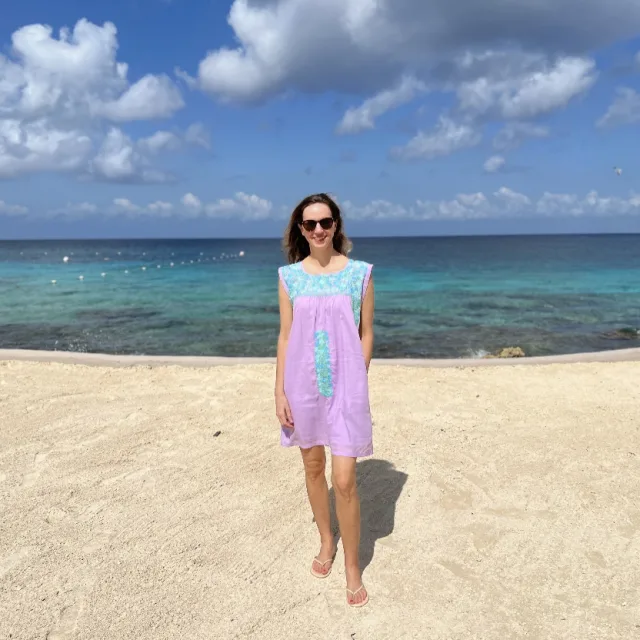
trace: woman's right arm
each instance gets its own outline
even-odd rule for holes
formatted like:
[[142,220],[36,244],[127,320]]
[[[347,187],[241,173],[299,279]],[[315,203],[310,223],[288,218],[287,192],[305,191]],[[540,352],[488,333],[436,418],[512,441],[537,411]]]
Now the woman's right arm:
[[277,346],[277,358],[275,388],[276,411],[278,418],[283,426],[293,429],[293,420],[288,402],[284,390],[284,370],[287,348],[293,317],[293,311],[292,304],[287,293],[284,288],[282,283],[279,279],[278,293],[280,314],[280,328]]

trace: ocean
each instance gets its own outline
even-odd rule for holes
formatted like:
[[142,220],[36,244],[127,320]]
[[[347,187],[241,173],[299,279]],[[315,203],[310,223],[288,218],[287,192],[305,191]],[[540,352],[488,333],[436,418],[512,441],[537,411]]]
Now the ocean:
[[[277,297],[277,267],[285,263],[279,240],[132,240],[0,241],[0,347],[119,354],[239,356],[275,356],[279,321]],[[460,358],[485,355],[506,346],[519,346],[530,356],[595,351],[640,346],[640,339],[623,339],[614,333],[624,327],[640,328],[640,235],[392,238],[355,239],[351,257],[374,263],[376,298],[374,358]]]

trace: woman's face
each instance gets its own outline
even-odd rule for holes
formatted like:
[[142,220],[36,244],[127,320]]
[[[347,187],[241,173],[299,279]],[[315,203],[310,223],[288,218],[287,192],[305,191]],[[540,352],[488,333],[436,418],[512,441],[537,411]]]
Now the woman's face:
[[[315,203],[305,208],[302,217],[301,232],[311,247],[318,249],[323,249],[332,246],[336,226],[330,208],[326,205],[322,203]],[[318,223],[322,221],[323,225]]]

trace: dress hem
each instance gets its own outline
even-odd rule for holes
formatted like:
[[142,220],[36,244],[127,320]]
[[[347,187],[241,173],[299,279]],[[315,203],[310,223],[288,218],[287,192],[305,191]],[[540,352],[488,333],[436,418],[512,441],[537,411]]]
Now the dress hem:
[[353,453],[352,451],[347,452],[346,450],[332,448],[330,444],[322,441],[303,445],[296,443],[291,443],[287,444],[281,443],[281,446],[285,448],[299,447],[301,449],[306,449],[317,446],[321,446],[328,447],[333,455],[339,456],[360,458],[373,456],[373,447],[370,446],[364,450],[364,452]]

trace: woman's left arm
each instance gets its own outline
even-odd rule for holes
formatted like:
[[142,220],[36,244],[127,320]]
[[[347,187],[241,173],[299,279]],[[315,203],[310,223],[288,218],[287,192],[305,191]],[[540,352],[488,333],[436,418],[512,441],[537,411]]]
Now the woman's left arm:
[[373,325],[374,317],[374,298],[375,300],[373,277],[371,277],[368,284],[363,300],[361,309],[360,334],[361,343],[367,372],[372,358],[374,339],[374,329]]

